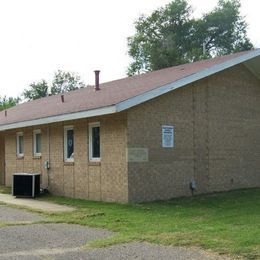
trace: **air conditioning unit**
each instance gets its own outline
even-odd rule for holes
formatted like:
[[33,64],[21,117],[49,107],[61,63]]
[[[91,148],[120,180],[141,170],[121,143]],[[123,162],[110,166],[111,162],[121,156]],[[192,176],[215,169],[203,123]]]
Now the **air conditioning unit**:
[[18,197],[34,197],[40,194],[40,174],[38,173],[14,173],[13,176],[12,195]]

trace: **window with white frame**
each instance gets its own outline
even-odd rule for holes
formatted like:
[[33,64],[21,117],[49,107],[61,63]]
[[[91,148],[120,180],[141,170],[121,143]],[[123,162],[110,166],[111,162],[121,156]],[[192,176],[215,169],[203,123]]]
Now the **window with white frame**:
[[73,126],[65,126],[64,129],[64,161],[67,162],[74,162],[74,133]]
[[100,124],[99,122],[95,122],[97,123],[93,123],[89,124],[89,160],[92,161],[100,161]]
[[33,133],[33,144],[34,152],[34,156],[41,156],[41,131],[39,128],[38,130],[34,130]]
[[23,132],[18,132],[16,135],[16,146],[17,156],[19,157],[23,157],[24,155],[24,139]]

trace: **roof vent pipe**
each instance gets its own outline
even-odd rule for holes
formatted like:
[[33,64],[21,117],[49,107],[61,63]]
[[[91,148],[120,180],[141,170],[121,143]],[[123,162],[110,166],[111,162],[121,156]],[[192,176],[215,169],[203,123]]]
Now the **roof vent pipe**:
[[61,98],[62,103],[64,103],[64,95],[62,93]]
[[100,90],[99,85],[99,78],[100,70],[96,70],[94,71],[95,75],[95,91],[96,91]]
[[7,117],[7,110],[5,110],[5,117]]

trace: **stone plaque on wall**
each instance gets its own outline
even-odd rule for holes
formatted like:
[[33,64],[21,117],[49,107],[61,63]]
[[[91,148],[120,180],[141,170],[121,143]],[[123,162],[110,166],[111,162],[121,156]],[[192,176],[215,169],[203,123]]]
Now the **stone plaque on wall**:
[[128,148],[127,153],[128,162],[148,162],[148,149],[146,148]]

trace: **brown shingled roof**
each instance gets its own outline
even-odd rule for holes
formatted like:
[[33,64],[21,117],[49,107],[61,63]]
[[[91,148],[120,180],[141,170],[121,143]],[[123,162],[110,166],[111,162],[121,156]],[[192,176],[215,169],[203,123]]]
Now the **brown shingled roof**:
[[0,112],[0,126],[14,123],[60,115],[68,114],[82,111],[86,111],[104,107],[112,106],[121,102],[143,94],[147,92],[168,84],[185,78],[199,72],[209,69],[214,66],[228,61],[246,54],[251,53],[250,52],[243,52],[201,61],[183,65],[176,66],[135,76],[125,78],[101,84],[99,91],[94,91],[94,87],[88,87],[63,94],[65,102],[61,102],[60,94],[20,104],[9,109],[6,117],[4,111]]

